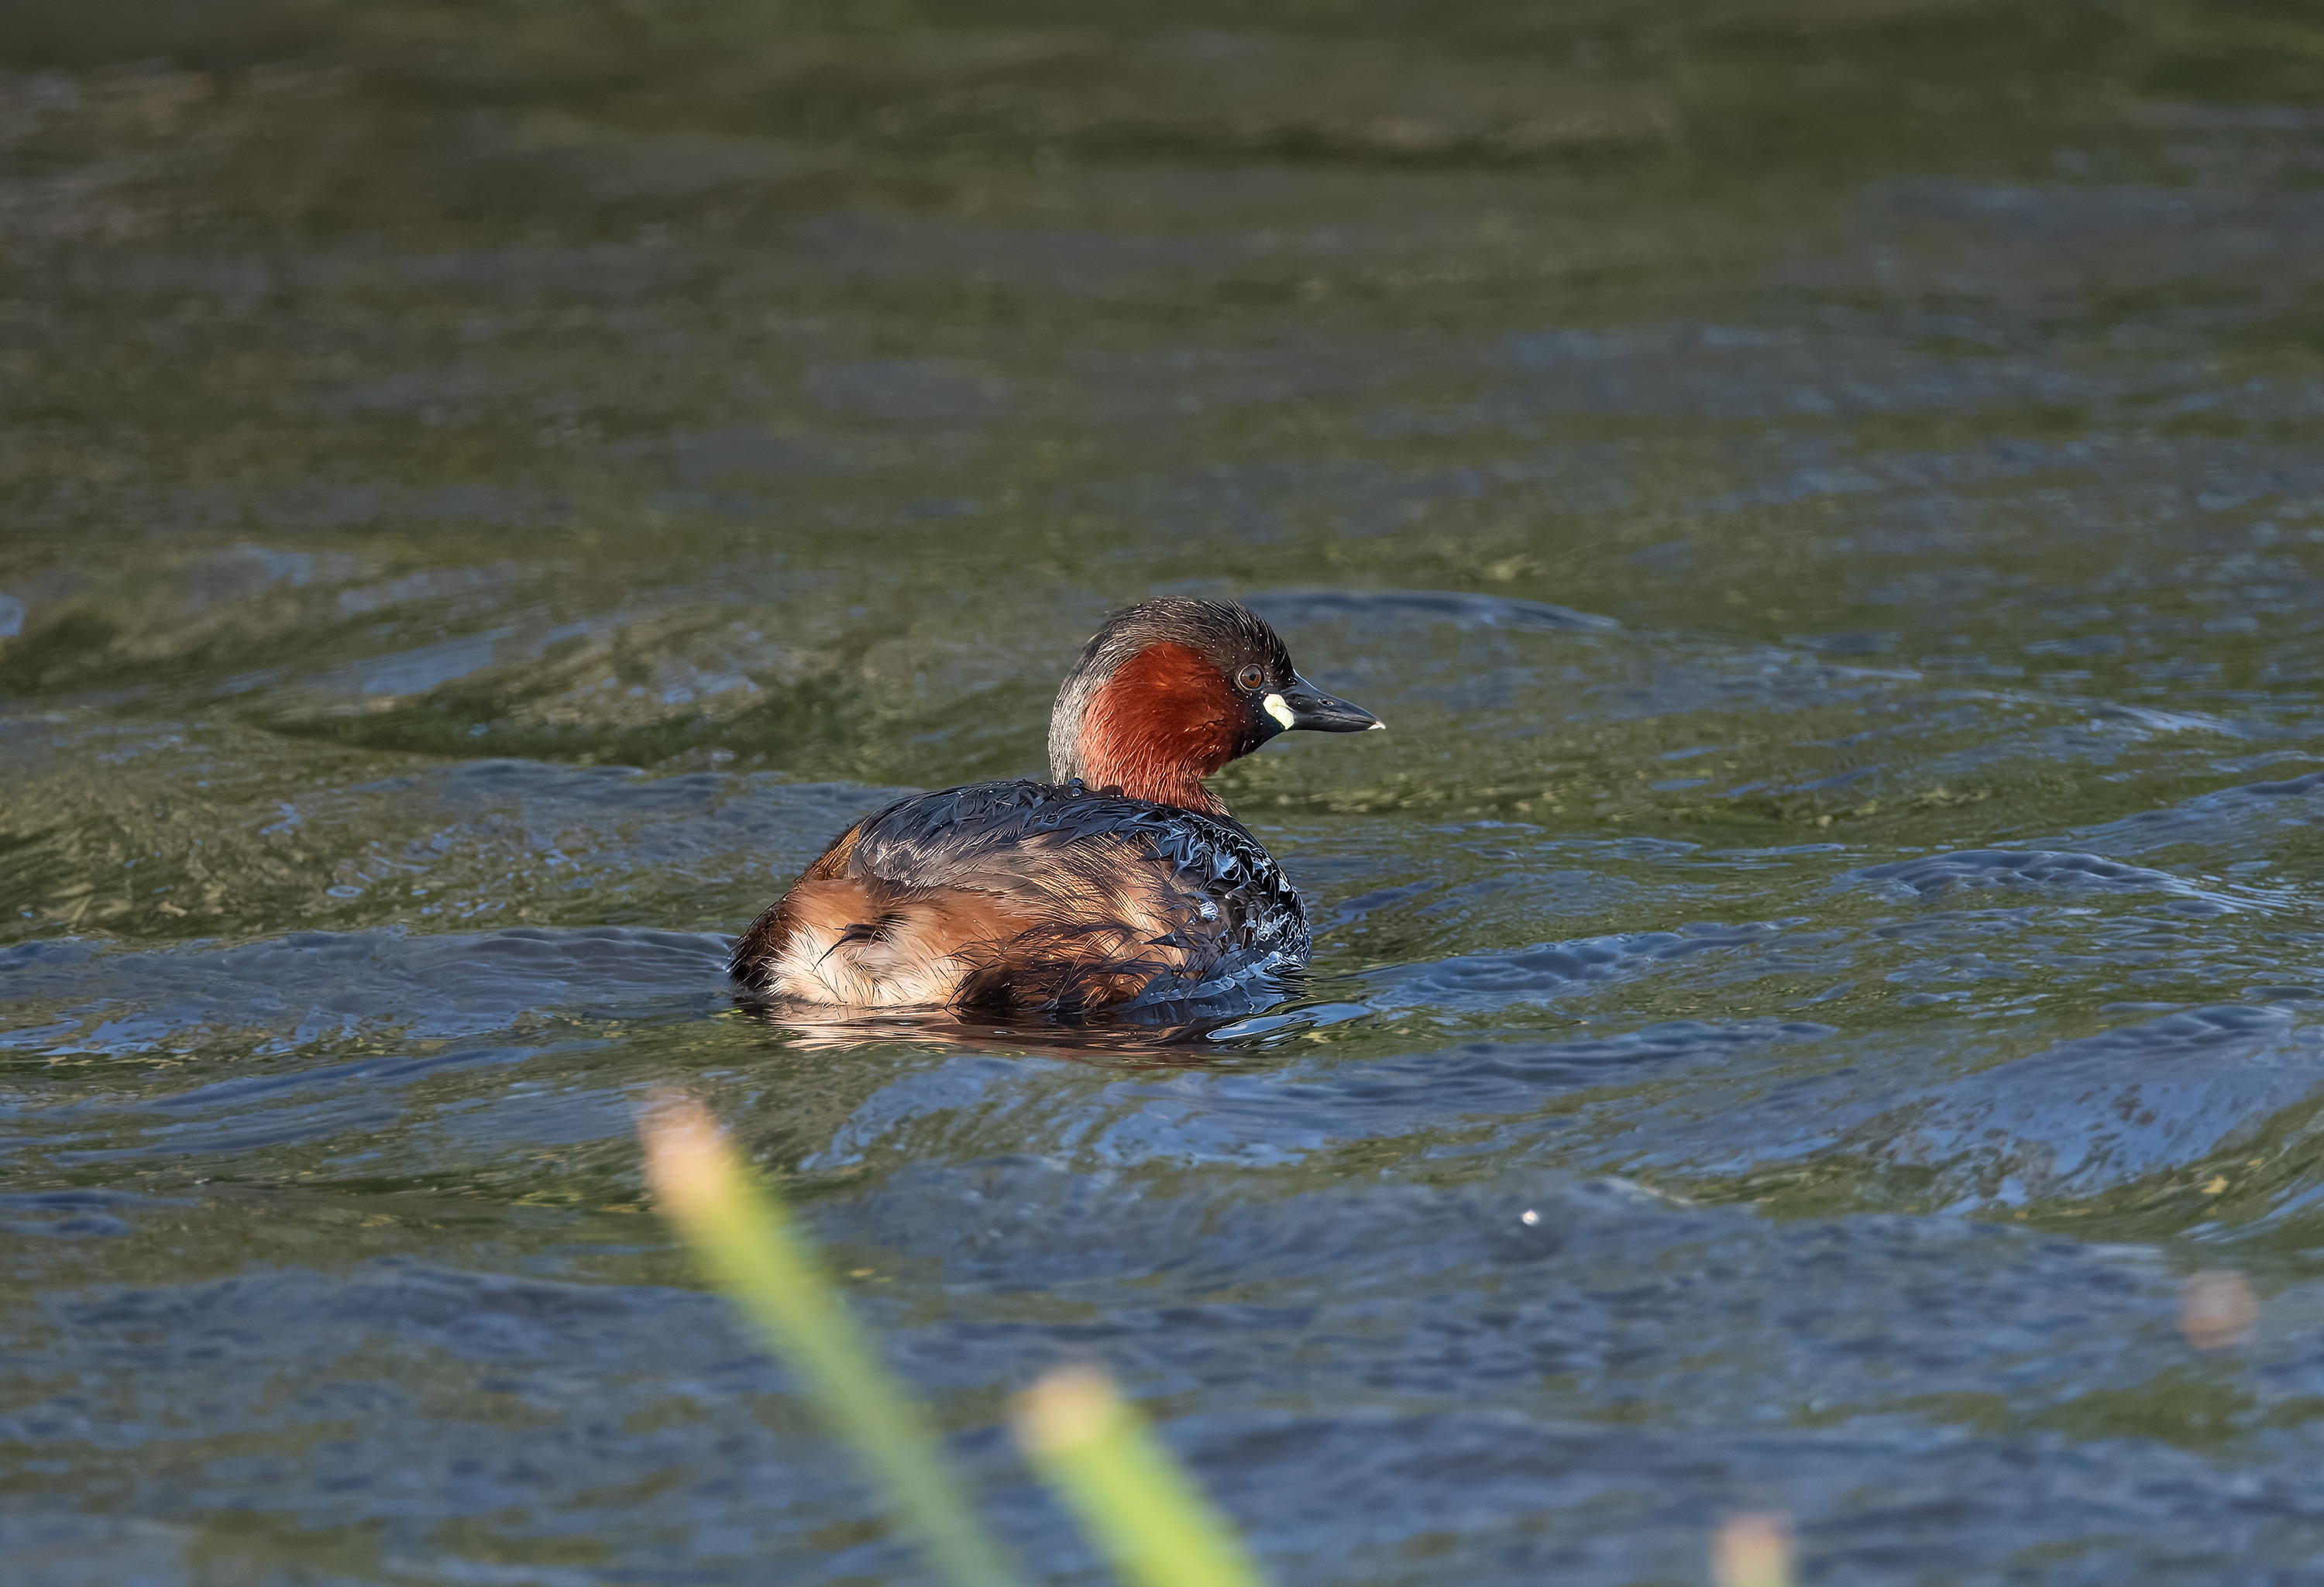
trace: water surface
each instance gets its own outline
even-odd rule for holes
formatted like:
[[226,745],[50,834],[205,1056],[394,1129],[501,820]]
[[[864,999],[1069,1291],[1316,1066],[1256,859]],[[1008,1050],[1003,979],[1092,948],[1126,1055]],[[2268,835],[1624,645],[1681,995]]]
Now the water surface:
[[[642,1204],[633,1114],[660,1088],[701,1094],[786,1185],[1041,1580],[1100,1579],[1000,1432],[1003,1399],[1056,1362],[1100,1361],[1139,1396],[1286,1583],[1695,1582],[1722,1512],[1792,1511],[1808,1580],[1868,1583],[2299,1581],[2324,1544],[2324,856],[2323,34],[2254,11],[2015,14],[1951,5],[1406,15],[1391,7],[1094,23],[1028,6],[929,18],[729,8],[139,7],[124,0],[12,35],[0,98],[0,1545],[31,1582],[840,1583],[918,1579],[864,1490]],[[1389,734],[1284,741],[1218,780],[1312,902],[1315,979],[1283,1007],[1176,1043],[788,1029],[728,997],[724,945],[839,828],[899,791],[1037,770],[1055,682],[1103,611],[1160,592],[1249,600],[1319,683],[1379,713]],[[2240,1274],[2258,1308],[2239,1342],[2181,1331],[2181,1286],[2198,1270]]]

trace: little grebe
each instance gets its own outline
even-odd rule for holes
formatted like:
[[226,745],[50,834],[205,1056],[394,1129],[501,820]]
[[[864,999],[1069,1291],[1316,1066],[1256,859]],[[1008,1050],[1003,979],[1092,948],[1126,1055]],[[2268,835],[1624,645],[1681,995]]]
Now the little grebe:
[[1264,621],[1238,604],[1161,598],[1116,613],[1086,645],[1057,695],[1048,739],[1052,781],[984,783],[905,798],[867,817],[842,835],[737,944],[731,973],[756,993],[824,1004],[1070,1013],[1187,999],[1255,974],[1305,964],[1311,939],[1299,898],[1258,839],[1231,816],[1201,779],[1289,728],[1344,732],[1380,727],[1370,714],[1320,691],[1296,673],[1282,641]]

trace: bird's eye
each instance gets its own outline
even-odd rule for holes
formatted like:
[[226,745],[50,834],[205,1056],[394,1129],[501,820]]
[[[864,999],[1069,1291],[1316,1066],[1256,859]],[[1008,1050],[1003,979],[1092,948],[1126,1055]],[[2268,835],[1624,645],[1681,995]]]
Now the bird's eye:
[[1265,670],[1258,664],[1248,664],[1240,669],[1236,676],[1236,680],[1240,687],[1246,690],[1257,690],[1265,680]]

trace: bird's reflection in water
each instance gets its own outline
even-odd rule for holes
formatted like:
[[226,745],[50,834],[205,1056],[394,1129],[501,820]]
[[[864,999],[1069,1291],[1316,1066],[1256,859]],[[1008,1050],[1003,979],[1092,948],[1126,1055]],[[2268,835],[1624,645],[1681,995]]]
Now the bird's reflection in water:
[[[899,1043],[946,1046],[987,1052],[1034,1053],[1107,1066],[1195,1066],[1212,1064],[1238,1051],[1279,1029],[1286,1010],[1298,1006],[1282,987],[1265,994],[1157,1005],[1097,1015],[998,1017],[945,1010],[850,1010],[778,999],[736,999],[736,1005],[746,1016],[784,1034],[794,1049],[830,1050]],[[1265,1030],[1238,1031],[1235,1028],[1269,1012]]]

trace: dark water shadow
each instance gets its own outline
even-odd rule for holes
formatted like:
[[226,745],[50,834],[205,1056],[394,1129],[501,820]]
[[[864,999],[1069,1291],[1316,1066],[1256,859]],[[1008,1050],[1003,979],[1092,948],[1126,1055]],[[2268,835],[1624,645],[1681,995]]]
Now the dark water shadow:
[[[738,996],[734,1004],[746,1017],[786,1036],[789,1046],[812,1050],[835,1050],[900,1043],[929,1044],[979,1051],[1034,1053],[1109,1067],[1204,1066],[1267,1039],[1286,1023],[1297,1023],[1296,1010],[1322,1001],[1299,996],[1305,983],[1285,980],[1265,990],[1240,989],[1216,998],[1136,1005],[1123,1010],[1085,1014],[963,1012],[941,1008],[854,1010],[784,1000]],[[1236,1034],[1233,1028],[1267,1015],[1263,1029]]]

